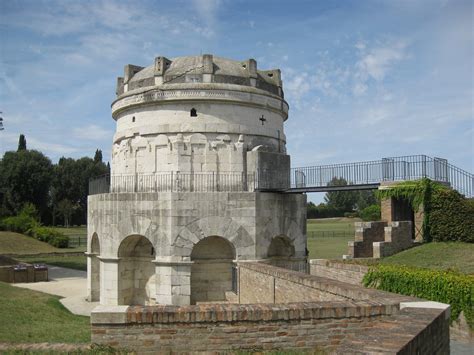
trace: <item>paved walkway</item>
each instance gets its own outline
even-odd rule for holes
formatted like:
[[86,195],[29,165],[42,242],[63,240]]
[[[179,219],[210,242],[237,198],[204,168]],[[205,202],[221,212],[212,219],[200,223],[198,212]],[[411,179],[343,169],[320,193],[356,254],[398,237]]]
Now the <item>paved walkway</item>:
[[75,314],[80,315],[90,316],[91,310],[97,306],[99,302],[90,302],[86,301],[87,293],[87,273],[84,271],[75,270],[51,265],[48,265],[49,281],[47,282],[26,283],[12,284],[15,286],[38,291],[63,297],[60,301],[65,307]]

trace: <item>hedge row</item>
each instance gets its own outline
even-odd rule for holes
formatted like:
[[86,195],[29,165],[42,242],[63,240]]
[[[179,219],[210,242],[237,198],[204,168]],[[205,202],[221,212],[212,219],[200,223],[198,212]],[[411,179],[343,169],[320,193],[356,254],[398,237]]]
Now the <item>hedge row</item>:
[[370,268],[368,272],[364,277],[363,282],[366,287],[374,287],[378,289],[405,295],[418,297],[451,305],[451,321],[457,319],[462,311],[471,329],[474,329],[474,275],[469,275],[463,274],[453,271],[442,271],[401,266],[389,265],[377,265]]
[[456,191],[452,190],[442,190],[434,193],[431,198],[431,210],[429,214],[429,233],[433,241],[460,241],[474,243],[474,205],[473,201],[465,198]]

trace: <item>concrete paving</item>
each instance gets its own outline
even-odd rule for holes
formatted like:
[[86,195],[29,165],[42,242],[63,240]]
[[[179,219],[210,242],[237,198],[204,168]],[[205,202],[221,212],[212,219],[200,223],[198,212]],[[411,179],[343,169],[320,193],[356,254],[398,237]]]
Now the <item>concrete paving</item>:
[[87,294],[87,273],[84,271],[76,270],[50,265],[48,265],[48,271],[49,281],[47,282],[25,283],[13,284],[15,286],[29,289],[63,297],[60,301],[64,306],[74,314],[88,316],[90,316],[92,309],[98,305],[98,302],[89,302],[86,300]]

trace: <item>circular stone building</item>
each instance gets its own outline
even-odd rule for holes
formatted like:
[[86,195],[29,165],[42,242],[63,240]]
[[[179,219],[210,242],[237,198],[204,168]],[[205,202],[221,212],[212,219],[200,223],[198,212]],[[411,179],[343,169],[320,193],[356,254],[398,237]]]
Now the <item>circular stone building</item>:
[[88,285],[89,299],[105,305],[160,304],[186,305],[201,302],[226,301],[237,287],[233,265],[235,261],[261,261],[296,269],[304,267],[306,260],[306,195],[283,193],[289,184],[290,160],[285,148],[284,122],[288,117],[288,105],[284,99],[280,70],[257,70],[256,60],[237,61],[206,55],[169,59],[157,56],[153,65],[146,67],[126,65],[124,76],[117,79],[117,98],[112,104],[112,115],[117,124],[113,141],[111,177],[91,182],[88,204]]

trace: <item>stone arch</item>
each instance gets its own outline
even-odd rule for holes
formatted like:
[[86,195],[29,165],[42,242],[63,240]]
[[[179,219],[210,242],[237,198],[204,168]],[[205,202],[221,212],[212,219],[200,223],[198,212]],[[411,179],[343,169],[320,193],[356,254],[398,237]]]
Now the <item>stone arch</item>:
[[294,247],[294,257],[306,257],[306,239],[299,225],[290,217],[285,217],[280,219],[279,219],[277,223],[270,218],[266,221],[262,221],[262,224],[266,224],[266,227],[263,233],[262,244],[259,254],[260,257],[265,257],[267,254],[271,243],[275,236],[284,236]]
[[119,262],[118,269],[118,305],[148,305],[156,303],[155,265],[153,263],[155,256],[155,249],[149,239],[142,235],[128,235],[120,244],[118,251]]
[[97,233],[93,233],[89,243],[90,257],[89,271],[90,283],[90,290],[89,301],[95,302],[100,300],[100,262],[99,258],[100,254],[100,244],[99,239]]
[[172,243],[172,255],[182,256],[184,260],[189,260],[191,256],[191,252],[194,246],[201,240],[209,236],[219,236],[225,239],[233,245],[235,249],[235,259],[255,259],[255,244],[254,240],[245,227],[230,217],[211,216],[202,218],[192,222],[182,228]]
[[135,235],[141,235],[148,239],[158,252],[163,252],[167,253],[169,250],[169,239],[157,223],[150,218],[144,215],[123,213],[118,216],[117,223],[109,225],[109,234],[115,236],[113,242],[109,242],[110,251],[113,257],[118,256],[117,254],[119,246],[128,236]]
[[267,257],[272,258],[287,258],[295,256],[295,248],[292,241],[288,237],[284,235],[273,237],[268,248]]
[[191,259],[193,262],[191,269],[191,304],[195,304],[201,302],[226,301],[226,292],[232,290],[232,273],[233,261],[235,258],[235,247],[227,240],[218,236],[210,236],[202,239],[194,245],[191,254]]

